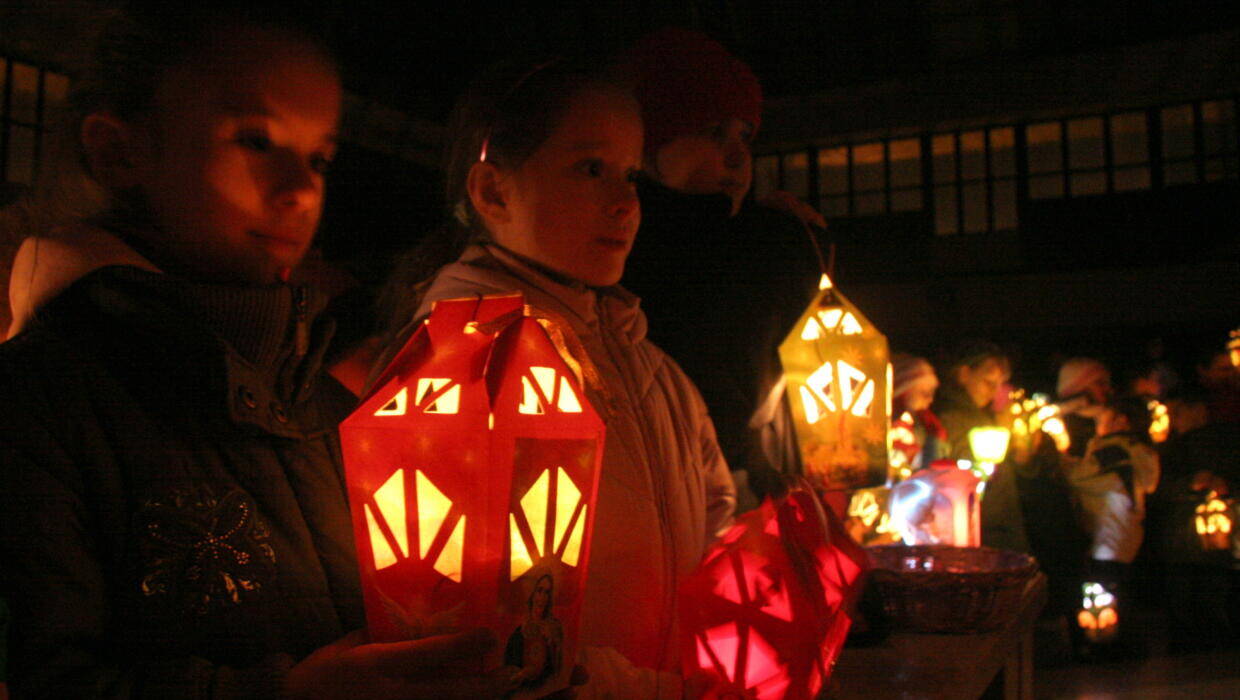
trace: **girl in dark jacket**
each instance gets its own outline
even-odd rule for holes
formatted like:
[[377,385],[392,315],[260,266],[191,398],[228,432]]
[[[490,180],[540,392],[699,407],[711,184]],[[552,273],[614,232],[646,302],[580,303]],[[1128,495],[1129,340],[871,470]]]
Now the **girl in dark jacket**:
[[231,11],[217,3],[205,8],[151,3],[116,21],[102,36],[96,69],[77,84],[79,158],[104,205],[101,214],[44,231],[22,244],[11,285],[15,337],[0,346],[0,561],[0,596],[12,607],[8,681],[18,697],[486,697],[503,693],[505,680],[476,677],[488,637],[471,634],[390,645],[362,643],[362,610],[335,428],[353,399],[319,370],[333,327],[313,290],[289,281],[311,242],[322,207],[325,170],[333,154],[342,93],[334,64],[308,32],[251,4]]

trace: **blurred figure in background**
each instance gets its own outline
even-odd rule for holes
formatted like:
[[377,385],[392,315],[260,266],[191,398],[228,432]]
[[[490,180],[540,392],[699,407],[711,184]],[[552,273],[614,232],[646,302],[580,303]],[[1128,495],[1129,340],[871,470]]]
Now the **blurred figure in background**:
[[1063,419],[1070,441],[1067,453],[1078,458],[1084,455],[1088,443],[1096,433],[1095,419],[1114,392],[1111,383],[1111,373],[1105,365],[1096,359],[1085,357],[1075,357],[1065,361],[1059,369],[1056,393],[1060,404],[1064,406]]
[[912,442],[896,442],[893,448],[902,452],[910,471],[914,471],[930,464],[937,459],[945,458],[949,451],[947,433],[939,419],[930,409],[940,382],[931,364],[924,358],[901,353],[892,356],[893,374],[893,400],[892,417],[893,427],[905,427],[911,432]]
[[[815,293],[823,268],[813,239],[799,218],[821,228],[825,221],[807,205],[784,193],[758,206],[747,197],[752,183],[751,145],[761,122],[762,88],[751,69],[719,43],[699,32],[669,27],[644,38],[622,60],[641,105],[645,131],[645,177],[639,184],[643,221],[624,276],[624,286],[642,298],[651,338],[679,364],[701,390],[715,424],[721,449],[735,475],[759,497],[780,489],[783,474],[799,467],[789,413],[783,399],[778,347]],[[740,508],[757,504],[751,496]]]

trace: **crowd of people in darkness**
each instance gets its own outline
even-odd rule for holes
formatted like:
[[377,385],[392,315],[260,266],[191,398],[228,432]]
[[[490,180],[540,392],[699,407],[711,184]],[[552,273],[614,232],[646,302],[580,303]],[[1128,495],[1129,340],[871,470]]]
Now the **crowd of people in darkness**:
[[[544,56],[505,59],[464,88],[452,117],[443,170],[445,208],[437,231],[408,231],[409,248],[387,280],[354,280],[313,250],[342,109],[341,73],[322,30],[277,3],[217,2],[194,7],[138,0],[102,29],[91,68],[75,82],[67,154],[25,203],[5,214],[6,236],[25,233],[11,266],[9,336],[0,348],[0,620],[4,691],[19,697],[499,698],[540,677],[517,651],[499,655],[496,635],[480,628],[381,645],[368,639],[337,428],[437,300],[520,291],[535,314],[561,327],[591,379],[582,390],[607,422],[593,546],[571,687],[556,698],[704,698],[729,690],[724,679],[680,674],[676,588],[738,512],[785,488],[800,463],[776,349],[820,285],[830,233],[819,213],[789,194],[753,197],[751,144],[762,123],[762,84],[746,64],[704,34],[676,28],[657,31],[615,56]],[[1036,434],[995,469],[982,504],[982,544],[1036,555],[1051,582],[1050,614],[1070,619],[1083,581],[1102,581],[1126,601],[1158,574],[1176,643],[1185,648],[1237,637],[1237,549],[1203,551],[1191,527],[1201,500],[1240,491],[1240,372],[1220,342],[1186,371],[1157,356],[1117,376],[1098,358],[1064,358],[1051,388],[1064,421],[1063,435]],[[1007,406],[1020,370],[1011,353],[993,342],[969,340],[941,354],[911,346],[894,355],[895,407],[910,416],[917,445],[905,454],[913,468],[969,456],[969,429],[1012,422]],[[520,638],[532,649],[560,648],[564,634],[548,613],[553,584],[548,580]],[[1169,438],[1151,439],[1151,401],[1167,407]]]

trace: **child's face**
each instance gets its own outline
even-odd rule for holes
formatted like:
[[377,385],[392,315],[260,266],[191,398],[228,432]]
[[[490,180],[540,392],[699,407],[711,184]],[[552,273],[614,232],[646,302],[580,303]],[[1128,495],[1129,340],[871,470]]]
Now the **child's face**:
[[643,132],[639,110],[633,98],[615,91],[586,88],[573,97],[559,125],[527,161],[511,175],[511,185],[506,206],[511,219],[509,224],[492,231],[499,243],[582,282],[596,287],[618,283],[641,220],[633,177],[641,167]]
[[732,199],[732,215],[737,213],[750,187],[752,178],[752,159],[750,148],[754,128],[747,122],[734,117],[708,125],[699,133],[681,136],[661,146],[654,156],[655,171],[660,181],[666,186],[686,192],[700,194],[725,193]]
[[977,367],[961,366],[957,371],[957,380],[977,407],[985,407],[993,401],[999,386],[1006,378],[1006,373],[1002,364],[994,358],[987,358]]
[[140,170],[140,187],[161,230],[150,233],[147,242],[159,256],[159,263],[200,279],[266,284],[276,282],[284,270],[297,266],[311,244],[322,210],[325,170],[334,154],[342,90],[331,65],[311,48],[295,40],[258,29],[231,32],[209,55],[168,72],[158,89],[149,126],[154,146]]

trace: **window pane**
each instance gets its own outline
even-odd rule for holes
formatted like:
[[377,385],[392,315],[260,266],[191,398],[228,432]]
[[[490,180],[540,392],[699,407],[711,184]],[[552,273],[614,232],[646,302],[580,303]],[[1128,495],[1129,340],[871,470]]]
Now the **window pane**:
[[65,108],[69,87],[69,80],[66,76],[50,72],[44,72],[44,106],[45,118],[43,122],[47,123],[54,115],[58,115]]
[[960,142],[961,174],[963,179],[978,179],[986,177],[985,162],[985,137],[983,131],[973,131],[960,134]]
[[883,153],[883,143],[873,143],[853,146],[852,156],[853,160],[852,184],[854,190],[873,190],[885,188]]
[[869,192],[860,192],[854,193],[854,213],[858,216],[880,214],[886,212],[885,199],[885,193],[880,191],[873,191]]
[[808,176],[808,155],[802,151],[783,155],[784,178],[783,183],[783,189],[803,199],[809,197]]
[[1026,138],[1028,157],[1028,168],[1030,173],[1046,173],[1063,171],[1061,143],[1061,125],[1056,122],[1046,123],[1029,125],[1026,129]]
[[1193,115],[1191,105],[1183,105],[1175,107],[1165,108],[1160,111],[1162,126],[1162,145],[1163,157],[1168,159],[1193,157],[1195,151],[1193,133]]
[[1148,146],[1146,136],[1146,115],[1142,112],[1133,112],[1111,116],[1110,122],[1113,165],[1124,165],[1148,162]]
[[1060,174],[1030,177],[1029,181],[1029,193],[1030,199],[1039,199],[1056,198],[1064,196],[1063,182],[1063,178]]
[[954,234],[958,232],[956,194],[956,188],[952,186],[935,187],[935,205],[936,235]]
[[992,183],[994,227],[996,231],[1012,230],[1017,228],[1018,220],[1016,206],[1016,189],[1014,180],[999,180]]
[[1101,117],[1073,120],[1068,122],[1069,153],[1069,161],[1071,169],[1101,168],[1104,164],[1103,126]]
[[914,211],[923,209],[922,194],[920,187],[915,189],[893,190],[891,194],[891,205],[892,211]]
[[823,194],[844,194],[848,193],[847,147],[838,147],[818,151],[819,179],[820,189]]
[[1070,182],[1070,190],[1073,197],[1086,196],[1106,193],[1106,175],[1102,172],[1090,172],[1088,173],[1076,173],[1072,174]]
[[1169,185],[1182,184],[1189,184],[1197,182],[1197,176],[1196,163],[1181,161],[1179,162],[1167,163],[1164,167],[1164,176],[1165,184]]
[[1207,181],[1214,181],[1222,179],[1234,179],[1237,177],[1236,162],[1236,157],[1233,155],[1208,159],[1205,164],[1205,176]]
[[822,212],[824,216],[830,218],[843,217],[847,217],[849,213],[848,208],[848,198],[844,196],[842,197],[827,197],[822,200]]
[[35,153],[35,132],[33,128],[15,125],[9,125],[9,143],[7,167],[5,173],[5,179],[11,183],[30,184],[34,182]]
[[1235,139],[1236,135],[1234,119],[1233,103],[1229,100],[1223,101],[1206,102],[1202,104],[1202,123],[1205,151],[1207,155],[1213,155],[1221,153],[1234,151],[1236,147]]
[[956,178],[955,171],[955,137],[951,134],[940,134],[932,137],[932,156],[933,178],[936,183],[945,183],[954,182]]
[[990,129],[989,137],[990,141],[989,145],[991,154],[991,177],[1011,177],[1015,175],[1014,141],[1014,129],[1010,127]]
[[32,124],[37,123],[37,107],[38,73],[37,68],[23,63],[12,62],[12,74],[10,118],[14,120]]
[[987,230],[987,191],[985,182],[965,185],[963,189],[964,231],[970,233],[983,232]]
[[772,155],[765,155],[754,158],[754,183],[753,187],[755,196],[762,197],[778,189],[778,156]]
[[890,142],[888,146],[890,175],[890,184],[891,188],[917,186],[921,184],[920,140],[916,139],[904,139]]
[[1125,191],[1143,189],[1148,189],[1150,186],[1150,177],[1149,168],[1145,166],[1140,167],[1120,168],[1116,169],[1113,174],[1114,187],[1116,191]]

